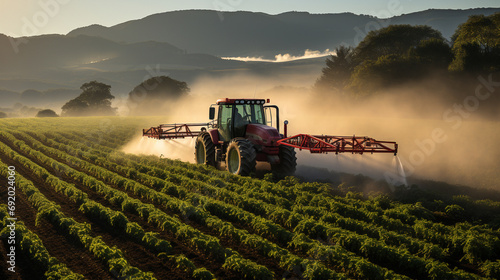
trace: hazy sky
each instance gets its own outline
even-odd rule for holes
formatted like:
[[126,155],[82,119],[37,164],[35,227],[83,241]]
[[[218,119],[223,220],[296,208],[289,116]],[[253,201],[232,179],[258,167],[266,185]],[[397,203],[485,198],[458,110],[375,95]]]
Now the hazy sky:
[[0,33],[12,36],[28,36],[53,33],[65,34],[76,28],[96,24],[111,26],[128,20],[137,19],[156,13],[168,11],[188,9],[204,9],[230,11],[241,10],[263,12],[271,14],[276,14],[288,11],[307,11],[311,13],[332,13],[351,12],[357,14],[368,14],[382,17],[386,17],[434,8],[447,9],[463,9],[479,7],[500,7],[500,0],[477,0],[473,1],[457,0],[380,0],[358,1],[316,0],[311,1],[295,0],[196,0],[183,1],[163,0],[143,0],[139,1],[121,0],[0,0]]

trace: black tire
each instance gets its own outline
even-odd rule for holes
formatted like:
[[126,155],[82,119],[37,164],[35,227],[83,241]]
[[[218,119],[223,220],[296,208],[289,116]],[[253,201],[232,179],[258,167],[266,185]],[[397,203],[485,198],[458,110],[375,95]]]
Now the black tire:
[[208,132],[203,132],[198,135],[195,146],[195,159],[196,163],[200,164],[204,164],[208,165],[215,166],[215,146]]
[[245,139],[233,139],[230,143],[227,149],[226,156],[226,169],[231,173],[244,176],[247,176],[254,172],[256,167],[256,151],[253,145],[249,140]]
[[273,177],[278,180],[280,180],[287,176],[293,176],[296,170],[297,162],[296,153],[293,147],[291,147],[284,145],[279,145],[279,152],[280,164],[274,164],[270,167],[272,167]]

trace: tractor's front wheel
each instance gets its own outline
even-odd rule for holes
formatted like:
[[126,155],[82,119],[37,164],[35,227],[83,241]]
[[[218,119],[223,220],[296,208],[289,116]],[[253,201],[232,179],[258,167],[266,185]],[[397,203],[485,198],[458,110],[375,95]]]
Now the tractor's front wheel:
[[226,157],[226,167],[228,171],[234,174],[245,176],[249,175],[253,172],[255,172],[256,162],[256,151],[253,145],[249,140],[245,139],[233,139],[227,148]]
[[215,146],[208,132],[203,132],[198,135],[195,146],[195,159],[196,163],[200,164],[204,164],[208,165],[215,166]]
[[278,180],[280,180],[287,176],[291,176],[295,174],[297,162],[296,153],[293,147],[291,147],[284,145],[279,145],[279,154],[280,164],[273,164],[272,167],[273,177]]

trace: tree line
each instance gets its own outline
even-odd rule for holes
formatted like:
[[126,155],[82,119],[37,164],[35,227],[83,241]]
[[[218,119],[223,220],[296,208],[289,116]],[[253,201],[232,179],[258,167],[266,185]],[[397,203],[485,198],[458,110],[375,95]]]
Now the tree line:
[[[128,94],[127,105],[131,111],[146,110],[150,112],[154,112],[158,101],[163,101],[174,100],[188,93],[190,90],[186,82],[179,81],[166,76],[153,77],[143,82],[137,86]],[[115,98],[110,91],[112,86],[96,81],[92,81],[84,84],[79,88],[83,91],[79,96],[67,102],[62,108],[61,116],[90,116],[94,115],[105,116],[109,116],[116,115],[117,108],[111,107],[111,101]]]
[[336,48],[336,54],[329,57],[326,61],[326,67],[322,69],[322,74],[315,84],[315,88],[319,90],[357,97],[370,95],[384,88],[420,79],[432,73],[465,74],[477,74],[494,73],[500,71],[500,13],[496,13],[489,16],[479,15],[472,16],[464,23],[459,26],[452,37],[450,42],[445,39],[440,32],[428,26],[393,25],[377,30],[371,31],[356,47],[342,46]]

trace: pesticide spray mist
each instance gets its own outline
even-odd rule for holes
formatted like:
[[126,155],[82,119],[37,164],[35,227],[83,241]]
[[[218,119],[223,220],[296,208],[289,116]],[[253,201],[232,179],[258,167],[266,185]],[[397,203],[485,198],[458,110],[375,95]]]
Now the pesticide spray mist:
[[161,140],[161,141],[140,136],[136,137],[123,147],[122,150],[127,153],[149,155],[153,155],[157,156],[161,158],[164,157],[172,159],[178,159],[183,161],[188,162],[194,163],[194,151],[195,139],[191,138],[170,140]]
[[[219,98],[271,98],[271,103],[280,106],[280,121],[289,120],[288,135],[303,133],[320,135],[359,136],[367,136],[378,140],[395,141],[399,144],[398,158],[388,154],[338,154],[311,154],[307,151],[297,151],[299,176],[306,167],[316,167],[332,171],[366,175],[378,179],[385,179],[396,185],[411,185],[411,178],[421,178],[481,188],[496,188],[500,177],[495,168],[500,165],[500,150],[497,145],[500,141],[500,125],[496,118],[486,119],[477,114],[470,113],[467,118],[448,112],[454,108],[456,100],[446,99],[450,94],[449,90],[438,81],[431,79],[427,82],[394,89],[370,98],[352,100],[327,92],[316,92],[310,89],[321,72],[321,68],[296,74],[259,76],[248,74],[227,74],[200,78],[190,86],[191,94],[175,103],[166,113],[163,123],[208,122],[208,108]],[[123,148],[127,152],[163,156],[190,162],[194,160],[194,139],[174,140],[161,140],[145,139],[139,136]],[[481,135],[481,149],[474,144],[477,135]],[[148,126],[158,126],[157,122]]]

